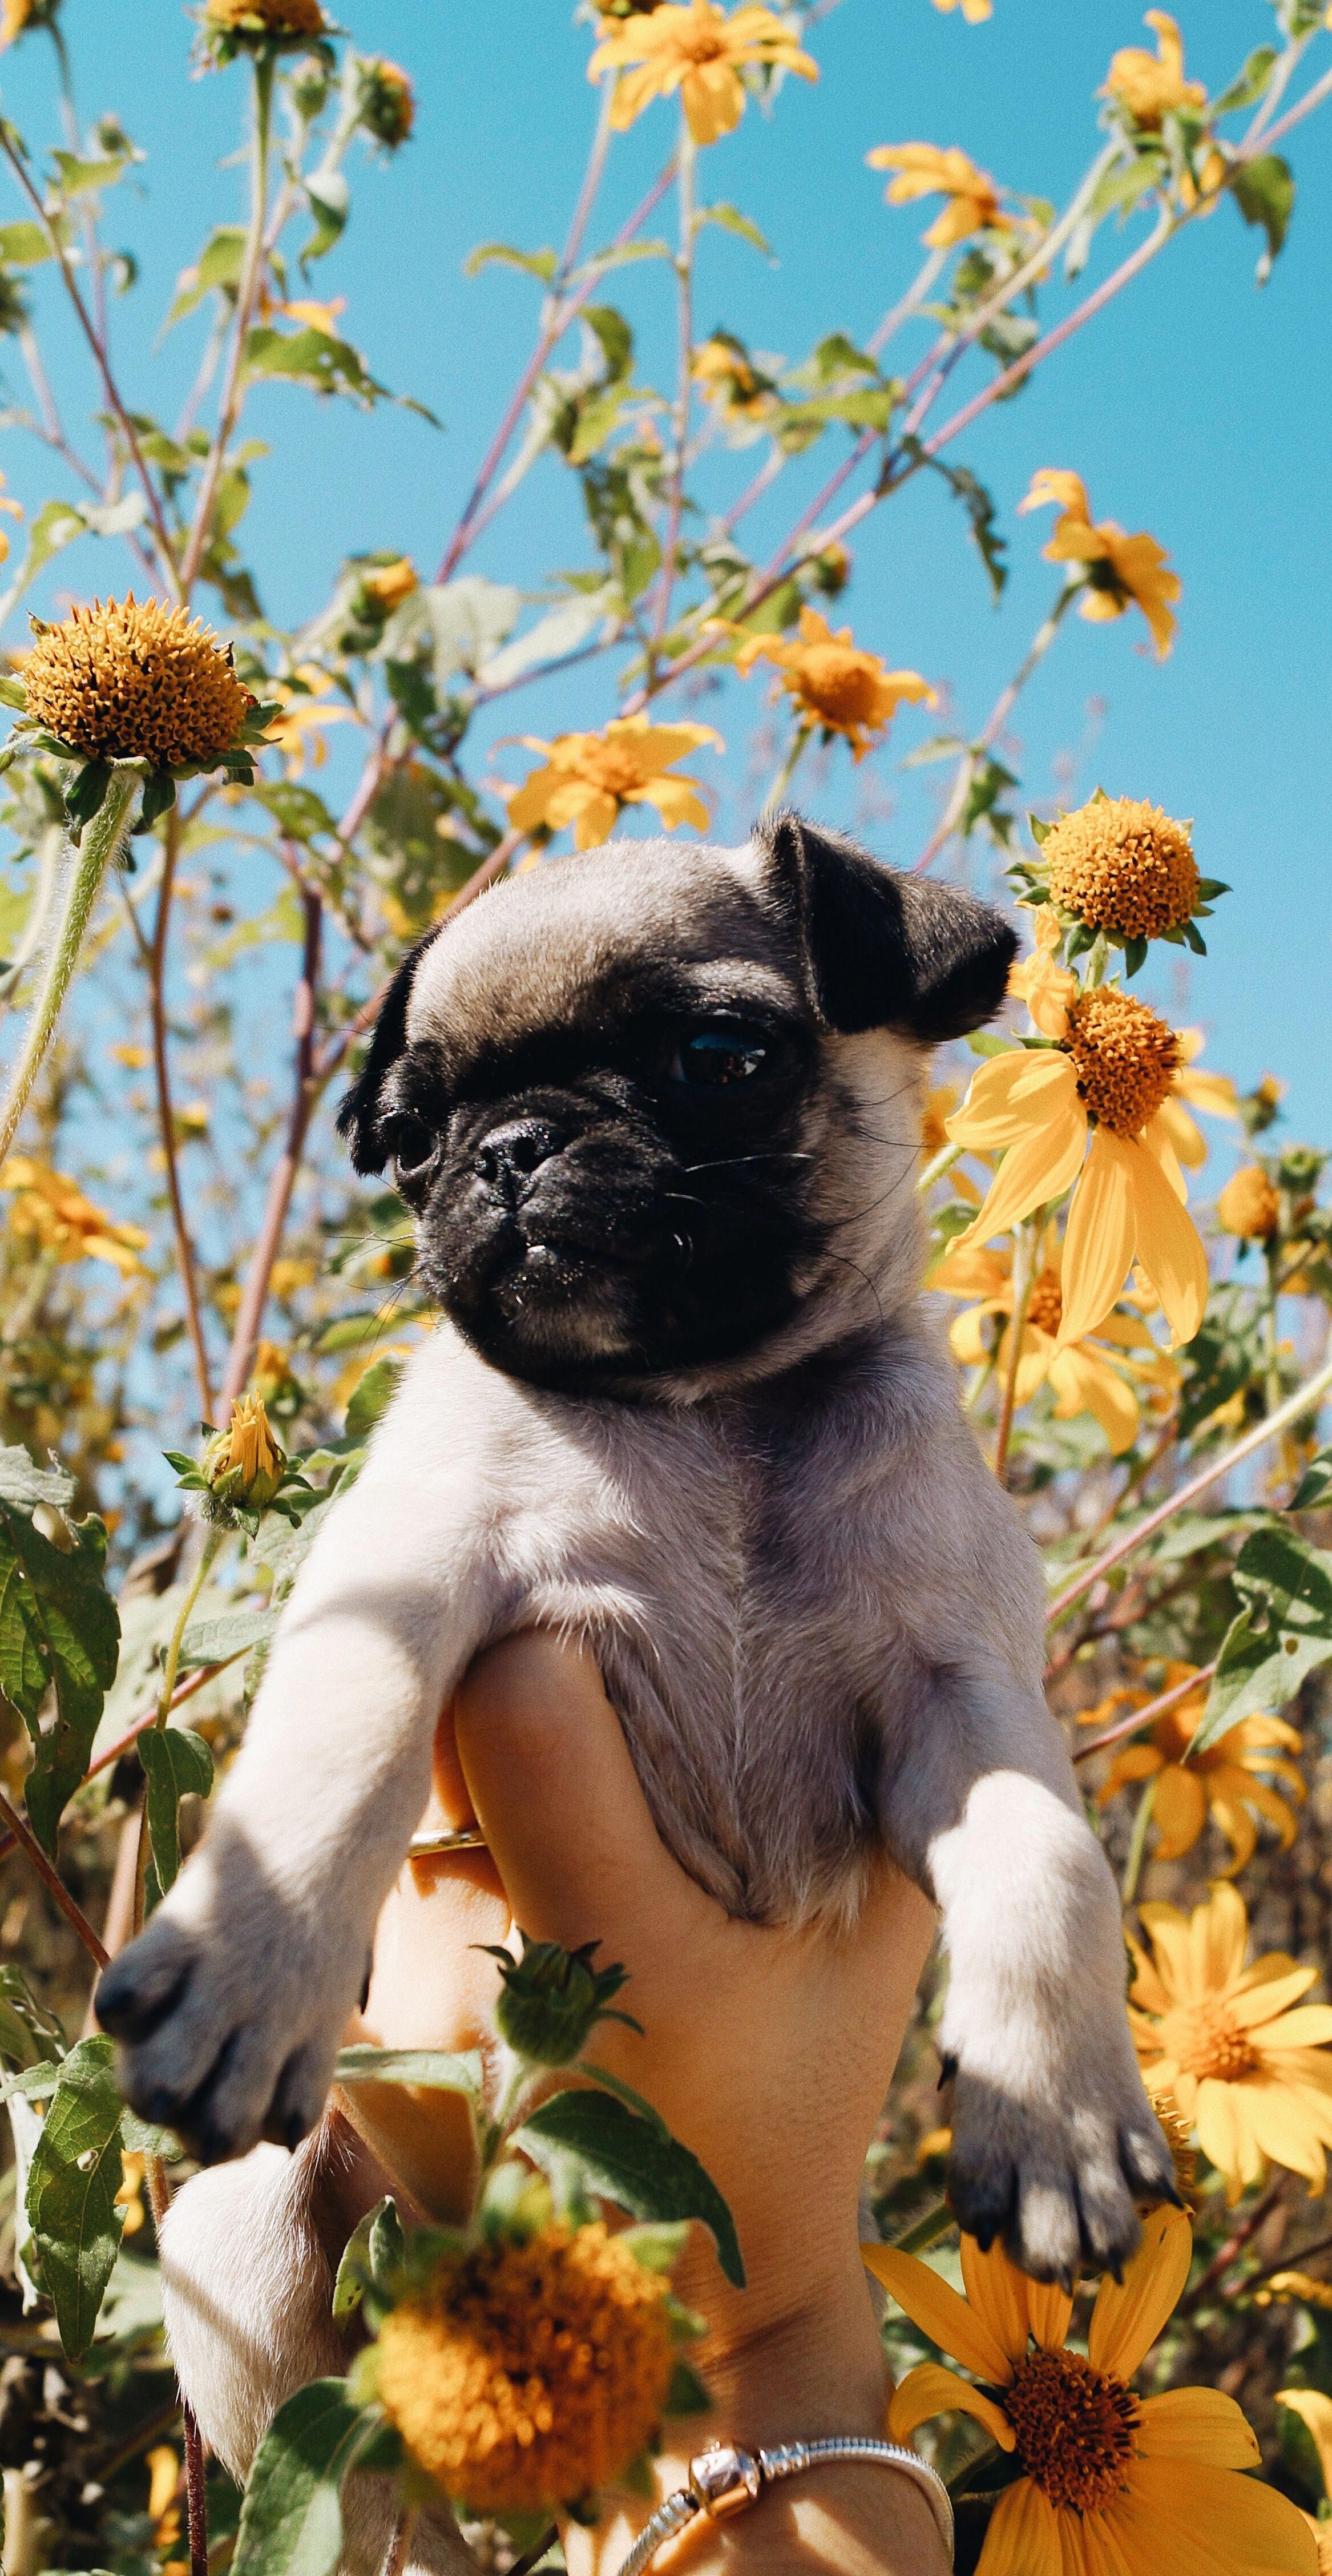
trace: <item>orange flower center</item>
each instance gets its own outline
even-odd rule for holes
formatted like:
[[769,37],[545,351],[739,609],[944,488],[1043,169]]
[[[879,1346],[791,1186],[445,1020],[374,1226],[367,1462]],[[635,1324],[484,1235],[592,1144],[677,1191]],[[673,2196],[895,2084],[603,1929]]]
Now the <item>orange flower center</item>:
[[1027,1323],[1051,1335],[1057,1334],[1062,1318],[1063,1307],[1060,1283],[1057,1275],[1051,1269],[1039,1274],[1033,1285],[1027,1307]]
[[613,744],[592,746],[578,755],[574,770],[575,776],[623,801],[642,784],[640,768],[632,754]]
[[1054,2506],[1071,2506],[1079,2512],[1102,2511],[1125,2489],[1140,2409],[1130,2389],[1116,2376],[1098,2372],[1076,2352],[1036,2349],[1020,2365],[1003,2401],[1024,2467]]
[[864,655],[835,643],[806,648],[793,675],[800,697],[830,725],[871,724],[877,721],[878,691],[877,676],[872,662]]
[[679,56],[696,66],[724,57],[729,50],[725,22],[719,22],[713,17],[705,18],[692,14],[685,24],[671,31],[671,42]]
[[1164,1103],[1181,1060],[1177,1034],[1146,1005],[1108,986],[1087,991],[1070,1007],[1064,1044],[1076,1067],[1078,1093],[1092,1117],[1122,1139],[1135,1139]]
[[1198,896],[1199,878],[1187,827],[1148,803],[1127,799],[1099,799],[1061,818],[1048,835],[1043,849],[1052,903],[1090,925],[1125,938],[1156,938],[1189,919]]
[[1200,2080],[1211,2078],[1234,2082],[1254,2072],[1260,2060],[1246,2033],[1237,2024],[1228,2005],[1211,1996],[1195,2004],[1176,2006],[1166,2017],[1161,2027],[1161,2045],[1183,2070]]

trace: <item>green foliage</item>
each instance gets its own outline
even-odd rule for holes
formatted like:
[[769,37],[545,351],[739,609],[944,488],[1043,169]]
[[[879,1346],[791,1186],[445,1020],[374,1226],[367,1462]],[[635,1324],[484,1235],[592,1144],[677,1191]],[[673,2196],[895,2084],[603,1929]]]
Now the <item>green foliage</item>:
[[214,1768],[211,1752],[201,1737],[185,1728],[168,1726],[147,1728],[137,1739],[136,1750],[146,1778],[146,1810],[153,1866],[159,1891],[164,1895],[174,1882],[180,1868],[179,1809],[182,1797],[191,1793],[207,1798],[213,1786]]
[[1233,1582],[1243,1605],[1226,1636],[1204,1715],[1191,1748],[1198,1753],[1243,1717],[1285,1707],[1313,1671],[1332,1660],[1332,1554],[1317,1549],[1287,1525],[1274,1520],[1247,1539],[1234,1568]]
[[526,2116],[518,2141],[542,2164],[553,2150],[576,2157],[592,2190],[610,2197],[643,2221],[699,2219],[712,2235],[724,2274],[737,2288],[745,2285],[745,2269],[730,2211],[697,2159],[676,2140],[662,2137],[661,2124],[636,2114],[619,2100],[599,2091],[567,2090],[552,2095]]
[[1267,246],[1257,265],[1257,282],[1265,283],[1274,261],[1284,246],[1295,201],[1296,185],[1288,163],[1279,155],[1264,153],[1239,165],[1230,185],[1245,222],[1264,230]]
[[119,2249],[122,2219],[114,2204],[122,2179],[120,2096],[112,2073],[112,2042],[101,2036],[81,2041],[60,2064],[59,2077],[30,2164],[25,2201],[41,2289],[53,2304],[63,2349],[69,2358],[79,2360],[92,2340],[100,2307]]
[[0,1486],[0,1686],[26,1722],[36,1755],[25,1793],[32,1828],[49,1853],[54,1854],[59,1817],[84,1775],[106,1692],[114,1678],[118,1658],[119,1619],[105,1581],[106,1531],[100,1519],[90,1519],[67,1529],[68,1546],[57,1547],[35,1528],[31,1510],[7,1499]]
[[341,2480],[376,2427],[376,2416],[350,2399],[344,2381],[325,2378],[299,2389],[280,2409],[261,2444],[248,2481],[233,2563],[238,2576],[330,2576],[342,2547]]

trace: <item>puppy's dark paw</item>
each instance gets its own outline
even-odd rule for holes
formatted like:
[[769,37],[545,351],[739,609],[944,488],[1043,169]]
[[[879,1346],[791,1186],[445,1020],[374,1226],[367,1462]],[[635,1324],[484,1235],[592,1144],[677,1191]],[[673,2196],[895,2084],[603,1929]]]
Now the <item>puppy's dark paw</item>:
[[1032,2277],[1071,2289],[1080,2273],[1119,2275],[1141,2240],[1138,2204],[1177,2198],[1168,2144],[1144,2104],[1116,2102],[1113,2085],[1102,2079],[1099,2099],[1090,2091],[1066,2108],[1045,2097],[1025,2100],[1000,2090],[991,2079],[968,2076],[964,2068],[955,2084],[949,2194],[961,2226],[986,2250],[998,2238],[1020,2268]]

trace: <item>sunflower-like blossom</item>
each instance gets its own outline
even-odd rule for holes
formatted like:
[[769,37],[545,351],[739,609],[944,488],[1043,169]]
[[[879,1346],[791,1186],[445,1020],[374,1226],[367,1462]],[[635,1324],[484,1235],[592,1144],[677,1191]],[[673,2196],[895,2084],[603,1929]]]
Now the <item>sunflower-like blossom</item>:
[[1314,2194],[1326,2186],[1326,2148],[1332,2141],[1332,2007],[1302,2002],[1319,1973],[1282,1952],[1267,1953],[1245,1968],[1248,1926],[1245,1904],[1231,1883],[1219,1880],[1190,1917],[1168,1904],[1139,1906],[1152,1955],[1130,1938],[1136,1973],[1129,1995],[1129,2019],[1148,2090],[1168,2090],[1225,2182],[1230,2204],[1263,2179],[1268,2161],[1306,2177]]
[[728,416],[752,426],[761,423],[778,407],[780,399],[774,381],[756,368],[742,342],[719,330],[693,350],[691,378],[698,384],[706,403]]
[[353,711],[344,705],[323,703],[333,684],[332,676],[313,664],[302,664],[295,669],[294,684],[273,683],[273,695],[280,711],[270,718],[266,741],[282,753],[289,777],[300,777],[308,759],[315,768],[322,766],[328,753],[326,730],[332,725],[355,720]]
[[921,238],[927,246],[944,250],[980,231],[997,228],[1005,221],[996,182],[958,147],[943,148],[925,143],[878,146],[866,155],[867,166],[897,172],[885,193],[885,202],[900,205],[931,194],[943,194],[946,204]]
[[818,79],[818,66],[800,46],[789,26],[771,8],[745,5],[728,14],[712,0],[688,0],[688,6],[668,1],[646,17],[635,17],[605,33],[589,63],[587,76],[595,82],[608,70],[618,75],[610,119],[615,130],[627,129],[656,97],[679,93],[693,143],[705,147],[733,130],[744,112],[746,94],[741,72],[750,67],[788,70],[810,81]]
[[857,763],[880,741],[902,701],[934,703],[936,693],[919,674],[910,670],[890,670],[879,656],[854,644],[850,626],[834,632],[820,614],[808,605],[802,608],[798,638],[751,634],[714,620],[714,629],[742,637],[735,657],[737,670],[747,675],[759,659],[769,661],[781,674],[781,683],[804,727],[821,730],[825,741],[837,735],[849,741]]
[[601,732],[565,734],[552,741],[523,736],[525,746],[548,757],[509,797],[509,824],[524,833],[542,828],[553,832],[572,822],[576,849],[590,848],[606,838],[627,803],[653,804],[668,831],[685,822],[706,830],[710,818],[696,779],[664,774],[686,753],[706,743],[719,750],[725,747],[712,727],[691,722],[658,728],[642,715],[611,720]]
[[0,1170],[0,1188],[14,1193],[9,1222],[11,1234],[31,1241],[63,1266],[87,1259],[102,1260],[126,1278],[143,1273],[145,1266],[138,1256],[151,1240],[138,1225],[115,1221],[82,1193],[74,1179],[24,1155],[11,1155]]
[[[986,21],[993,15],[993,0],[960,0],[964,20],[969,24],[978,24]],[[948,13],[959,4],[959,0],[933,0],[933,5],[944,14]]]
[[1188,107],[1203,107],[1208,99],[1205,84],[1185,79],[1183,39],[1177,22],[1163,10],[1151,9],[1144,14],[1144,23],[1157,34],[1157,54],[1138,47],[1121,48],[1113,57],[1102,93],[1124,105],[1136,125],[1147,131],[1158,131],[1166,113]]
[[[1102,1807],[1128,1785],[1154,1780],[1152,1816],[1157,1859],[1176,1860],[1196,1844],[1210,1816],[1233,1847],[1226,1877],[1246,1866],[1255,1849],[1259,1819],[1275,1828],[1282,1851],[1291,1847],[1298,1829],[1294,1806],[1305,1801],[1305,1783],[1287,1755],[1303,1749],[1297,1728],[1273,1714],[1246,1717],[1194,1757],[1188,1751],[1206,1706],[1207,1682],[1203,1680],[1155,1721],[1146,1740],[1130,1743],[1117,1753],[1096,1799]],[[1148,1705],[1157,1692],[1128,1685],[1118,1687],[1095,1707],[1079,1714],[1081,1726],[1107,1726],[1118,1712]],[[1174,1690],[1197,1670],[1186,1662],[1167,1662],[1163,1689]],[[1285,1796],[1270,1784],[1280,1779]]]
[[[1116,1312],[1105,1317],[1093,1336],[1068,1345],[1058,1339],[1063,1312],[1060,1248],[1048,1229],[1040,1266],[1027,1298],[1017,1365],[1014,1403],[1021,1410],[1048,1380],[1054,1394],[1056,1417],[1066,1420],[1089,1412],[1104,1431],[1113,1455],[1123,1455],[1137,1439],[1145,1400],[1157,1411],[1170,1410],[1180,1376],[1139,1315]],[[1002,1383],[1008,1378],[1015,1299],[1012,1252],[973,1245],[950,1253],[929,1277],[929,1287],[949,1295],[977,1298],[954,1321],[948,1334],[953,1354],[963,1366],[987,1366],[992,1358]],[[992,1349],[995,1324],[1003,1321],[996,1350]]]
[[1113,520],[1093,524],[1086,486],[1076,472],[1044,467],[1034,474],[1030,489],[1018,507],[1020,515],[1045,506],[1057,506],[1061,514],[1043,554],[1050,561],[1083,563],[1088,578],[1079,605],[1079,615],[1094,622],[1116,619],[1134,604],[1141,610],[1151,632],[1159,660],[1171,650],[1176,624],[1171,604],[1180,598],[1182,585],[1159,542],[1147,532],[1127,533]]
[[1258,2444],[1236,2401],[1214,2388],[1180,2388],[1141,2398],[1131,2383],[1172,2314],[1187,2279],[1192,2253],[1191,2223],[1181,2211],[1162,2206],[1146,2217],[1141,2247],[1119,2282],[1102,2280],[1089,2323],[1086,2356],[1066,2345],[1074,2302],[1059,2286],[1038,2284],[1019,2272],[999,2246],[983,2255],[971,2237],[961,2237],[963,2298],[928,2265],[891,2247],[862,2246],[863,2260],[911,2321],[974,2378],[929,2361],[908,2372],[888,2404],[887,2436],[904,2444],[923,2421],[952,2411],[969,2414],[1024,2473],[1002,2490],[984,2538],[976,2576],[1162,2576],[1162,2570],[1206,2570],[1212,2576],[1316,2576],[1316,2554],[1306,2521],[1287,2499],[1243,2474],[1260,2464]]
[[1269,1241],[1278,1233],[1280,1224],[1280,1203],[1277,1191],[1270,1177],[1260,1164],[1255,1163],[1238,1168],[1218,1194],[1217,1217],[1221,1229],[1242,1241]]
[[1156,1013],[1111,985],[1069,995],[1049,982],[1040,994],[1042,1032],[1054,1045],[1011,1050],[986,1060],[973,1078],[963,1109],[947,1121],[949,1137],[966,1148],[1004,1152],[1004,1160],[979,1215],[957,1246],[986,1242],[1075,1185],[1063,1243],[1061,1347],[1083,1340],[1111,1312],[1136,1259],[1156,1291],[1171,1327],[1173,1348],[1191,1339],[1201,1323],[1207,1292],[1207,1257],[1185,1205],[1186,1189],[1181,1162],[1195,1168],[1205,1159],[1207,1145],[1182,1104],[1186,1099],[1209,1114],[1233,1115],[1233,1090],[1218,1077],[1193,1072],[1190,1061],[1203,1043],[1197,1032],[1176,1032]]

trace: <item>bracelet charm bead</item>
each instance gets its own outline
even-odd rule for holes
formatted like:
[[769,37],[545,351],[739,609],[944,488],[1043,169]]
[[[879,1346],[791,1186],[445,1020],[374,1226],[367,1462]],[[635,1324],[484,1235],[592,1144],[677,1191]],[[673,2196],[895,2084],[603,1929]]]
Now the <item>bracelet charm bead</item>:
[[652,2516],[618,2570],[616,2576],[643,2576],[659,2548],[700,2513],[715,2521],[728,2521],[756,2503],[763,2487],[820,2466],[844,2463],[875,2465],[902,2471],[912,2478],[930,2503],[949,2564],[953,2557],[953,2511],[948,2492],[938,2474],[917,2453],[888,2442],[860,2435],[794,2442],[751,2453],[738,2444],[719,2442],[690,2460],[688,2484],[667,2498]]

